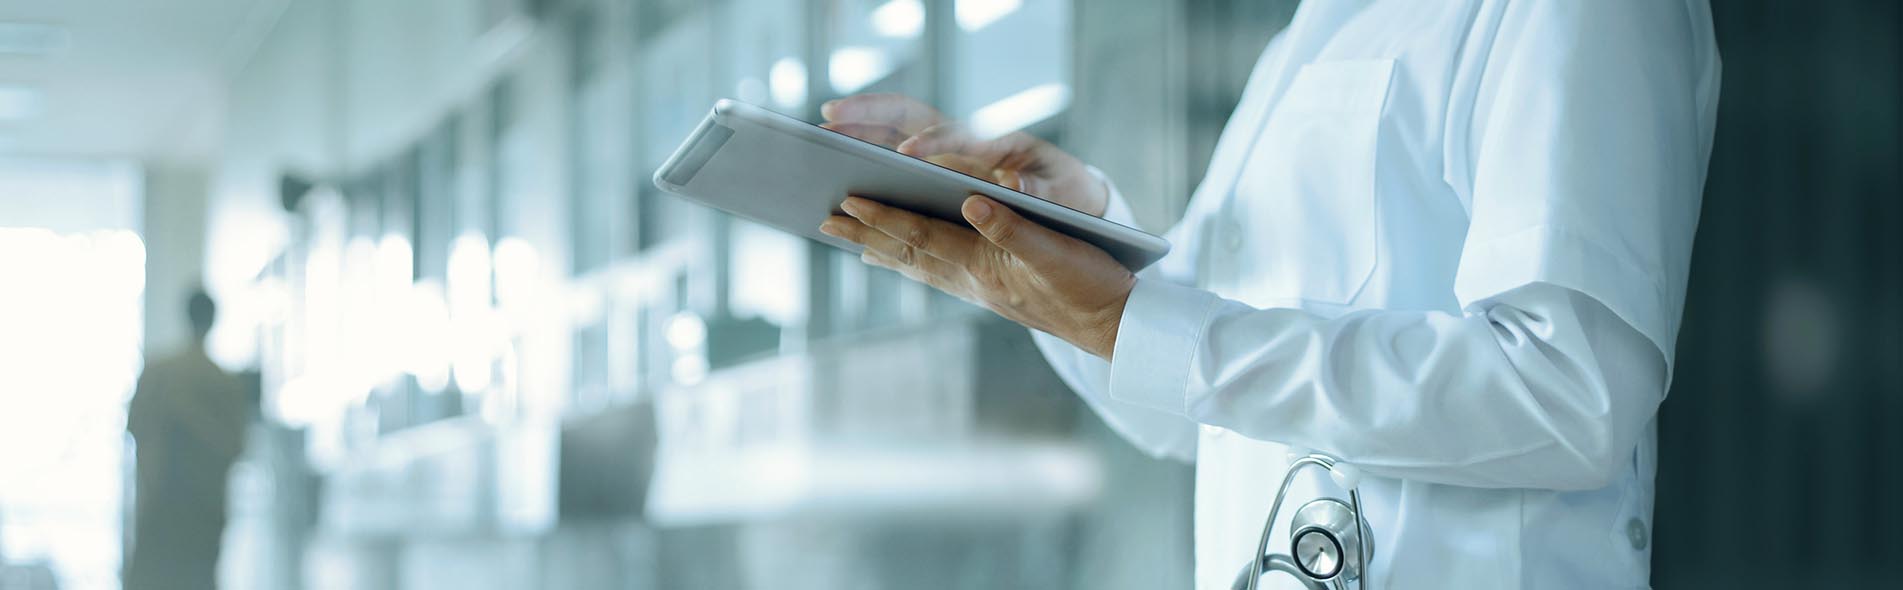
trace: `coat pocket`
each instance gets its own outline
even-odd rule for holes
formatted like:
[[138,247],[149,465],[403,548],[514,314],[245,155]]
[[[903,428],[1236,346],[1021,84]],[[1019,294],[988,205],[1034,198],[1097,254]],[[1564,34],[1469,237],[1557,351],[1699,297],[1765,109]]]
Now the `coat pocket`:
[[1320,62],[1303,66],[1267,116],[1237,178],[1235,188],[1215,222],[1216,242],[1205,251],[1218,258],[1211,261],[1212,287],[1242,301],[1258,305],[1278,304],[1294,300],[1344,305],[1352,303],[1375,270],[1378,253],[1376,174],[1377,142],[1394,64],[1391,59]]

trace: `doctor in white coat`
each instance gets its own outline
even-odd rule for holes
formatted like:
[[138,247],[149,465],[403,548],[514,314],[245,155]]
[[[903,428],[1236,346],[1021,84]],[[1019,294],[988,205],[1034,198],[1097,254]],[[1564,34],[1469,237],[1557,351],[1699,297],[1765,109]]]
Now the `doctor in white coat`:
[[[1031,328],[1054,368],[1105,420],[1139,447],[1196,464],[1195,550],[1197,588],[1225,589],[1249,560],[1291,448],[1314,450],[1358,467],[1374,542],[1371,588],[1642,588],[1648,586],[1657,410],[1667,390],[1718,96],[1719,64],[1706,0],[1319,0],[1305,2],[1261,57],[1183,219],[1167,236],[1176,249],[1154,267],[1134,276],[1099,250],[1029,222],[978,195],[963,206],[969,226],[937,221],[854,197],[821,230],[866,245],[865,259],[977,303]],[[919,103],[891,95],[861,95],[824,105],[829,127],[1128,224],[1129,208],[1103,176],[1068,154],[1025,134],[976,139]],[[1311,473],[1299,479],[1290,502],[1341,491]],[[1269,575],[1263,587],[1294,587],[1290,578]]]

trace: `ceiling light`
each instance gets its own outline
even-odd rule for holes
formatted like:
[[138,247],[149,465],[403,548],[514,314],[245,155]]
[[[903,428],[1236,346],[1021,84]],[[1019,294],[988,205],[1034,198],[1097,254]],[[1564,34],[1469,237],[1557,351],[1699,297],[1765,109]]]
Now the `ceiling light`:
[[769,94],[776,105],[785,109],[795,109],[806,100],[808,72],[803,62],[794,57],[783,57],[774,63],[770,69],[768,79]]
[[853,93],[882,79],[893,71],[893,67],[885,54],[876,48],[860,46],[838,48],[831,54],[828,65],[829,80],[836,93],[841,95]]
[[1021,0],[958,0],[955,5],[955,19],[960,27],[967,32],[975,32],[984,28],[1018,10],[1021,6]]
[[882,36],[892,38],[908,39],[917,37],[923,29],[925,18],[924,8],[920,0],[890,0],[875,9],[871,14],[873,27]]
[[1068,106],[1070,95],[1068,86],[1061,83],[1050,83],[1031,88],[977,109],[970,118],[971,132],[982,138],[994,138],[1020,129],[1056,115]]
[[0,22],[0,55],[25,56],[46,56],[65,50],[70,42],[70,35],[64,27],[37,23]]

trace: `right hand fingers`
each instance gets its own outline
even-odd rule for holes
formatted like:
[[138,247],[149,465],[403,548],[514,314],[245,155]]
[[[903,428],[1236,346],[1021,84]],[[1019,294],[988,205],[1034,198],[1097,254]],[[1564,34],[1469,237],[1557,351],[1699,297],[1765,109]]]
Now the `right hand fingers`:
[[896,149],[902,153],[921,158],[950,154],[965,157],[985,167],[1013,169],[1028,166],[1031,149],[1036,146],[1037,139],[1025,133],[1012,133],[996,138],[979,138],[963,126],[953,123],[941,123],[924,130],[898,144]]
[[858,124],[890,127],[908,136],[916,134],[942,121],[942,115],[935,109],[917,100],[898,94],[859,94],[830,101],[821,106],[821,114],[830,123]]
[[[1011,188],[1021,188],[1016,170],[1004,170],[995,165],[1001,159],[997,156],[985,153],[977,157],[942,150],[953,150],[968,146],[977,146],[980,142],[967,142],[961,139],[941,138],[926,135],[909,136],[892,127],[879,125],[831,122],[820,125],[827,129],[912,156]],[[927,130],[926,134],[933,134],[932,130],[949,126],[942,124]]]

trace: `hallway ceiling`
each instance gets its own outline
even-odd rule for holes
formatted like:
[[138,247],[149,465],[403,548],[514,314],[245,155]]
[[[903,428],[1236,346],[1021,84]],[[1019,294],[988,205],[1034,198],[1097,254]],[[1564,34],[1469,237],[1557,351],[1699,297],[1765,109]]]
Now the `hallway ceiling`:
[[223,82],[236,72],[290,0],[0,0],[0,155],[104,156],[109,157],[186,157],[208,148],[216,138]]

